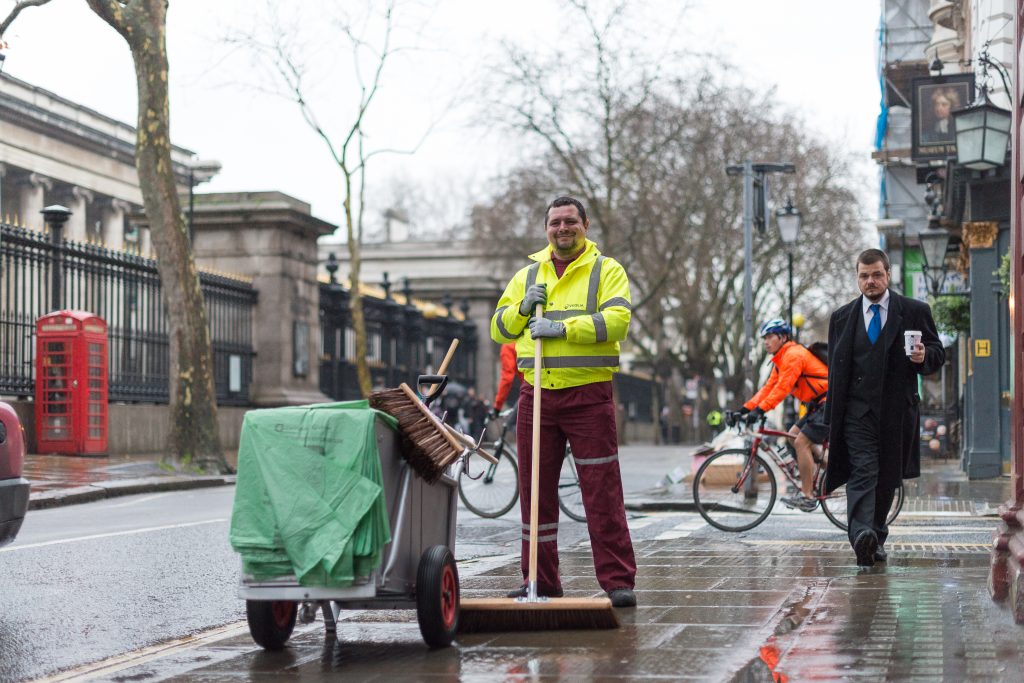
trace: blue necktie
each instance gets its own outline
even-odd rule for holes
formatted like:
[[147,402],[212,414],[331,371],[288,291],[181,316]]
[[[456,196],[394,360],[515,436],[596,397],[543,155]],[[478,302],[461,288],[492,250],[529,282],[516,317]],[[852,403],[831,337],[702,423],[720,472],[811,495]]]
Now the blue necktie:
[[880,304],[871,304],[869,308],[873,312],[867,328],[867,334],[869,339],[872,344],[876,342],[880,334],[882,326],[880,312]]

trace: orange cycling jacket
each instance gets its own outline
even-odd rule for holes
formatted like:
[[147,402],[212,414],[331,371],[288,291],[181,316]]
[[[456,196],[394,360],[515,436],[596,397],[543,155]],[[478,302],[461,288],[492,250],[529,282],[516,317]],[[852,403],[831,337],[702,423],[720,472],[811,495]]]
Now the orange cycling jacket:
[[802,402],[812,404],[823,400],[827,392],[827,367],[806,348],[802,345],[792,341],[787,341],[772,358],[773,369],[767,382],[744,406],[750,411],[758,407],[767,412],[776,407],[790,393]]

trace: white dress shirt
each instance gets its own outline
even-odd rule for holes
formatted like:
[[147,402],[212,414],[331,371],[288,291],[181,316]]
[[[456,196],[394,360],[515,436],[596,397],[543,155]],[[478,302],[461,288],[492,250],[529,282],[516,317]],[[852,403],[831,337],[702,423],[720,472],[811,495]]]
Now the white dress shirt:
[[[881,300],[877,302],[880,307],[879,311],[881,326],[883,329],[887,321],[888,308],[890,297],[890,291],[886,289]],[[869,327],[873,314],[870,307],[873,303],[867,297],[862,295],[862,299],[863,317],[866,331]]]

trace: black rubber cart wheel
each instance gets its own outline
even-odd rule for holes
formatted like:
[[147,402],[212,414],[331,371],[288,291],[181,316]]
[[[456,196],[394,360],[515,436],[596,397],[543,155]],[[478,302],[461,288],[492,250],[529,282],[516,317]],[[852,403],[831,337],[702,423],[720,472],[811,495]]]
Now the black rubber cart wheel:
[[423,639],[431,649],[448,647],[454,639],[458,624],[460,595],[458,574],[454,557],[445,545],[436,545],[427,549],[422,555],[418,566],[416,588],[417,613],[419,626]]
[[266,601],[246,600],[246,607],[247,620],[251,636],[256,643],[267,650],[277,650],[282,649],[292,633],[296,623],[297,611],[297,603],[292,601]]

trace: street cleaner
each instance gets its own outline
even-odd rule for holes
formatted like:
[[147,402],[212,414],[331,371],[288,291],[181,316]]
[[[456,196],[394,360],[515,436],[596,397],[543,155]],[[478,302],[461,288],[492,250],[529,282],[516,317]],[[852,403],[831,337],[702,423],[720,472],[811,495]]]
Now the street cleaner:
[[814,463],[813,446],[822,444],[828,437],[828,429],[824,422],[824,409],[828,386],[828,367],[804,346],[790,339],[791,329],[783,319],[772,319],[763,323],[759,330],[766,351],[771,355],[772,370],[766,384],[738,410],[741,415],[746,415],[749,422],[757,421],[791,394],[806,406],[807,413],[788,430],[796,436],[794,443],[800,475],[801,494],[780,498],[785,505],[807,512],[813,511],[818,505],[813,493]]
[[[518,407],[517,433],[523,537],[521,566],[524,577],[528,576],[530,485],[534,388],[539,380],[544,395],[541,409],[538,564],[537,585],[540,596],[559,597],[563,595],[558,567],[557,537],[559,513],[558,481],[568,439],[576,462],[598,582],[615,607],[634,607],[636,563],[625,515],[611,378],[618,369],[619,342],[625,339],[631,318],[629,282],[623,267],[612,258],[601,255],[595,243],[585,238],[589,224],[583,204],[571,197],[558,197],[547,207],[545,223],[549,246],[529,256],[534,263],[520,270],[506,287],[491,322],[491,337],[498,343],[516,342],[517,363],[525,378]],[[534,339],[545,338],[542,378],[534,377]],[[507,597],[524,597],[528,591],[525,583]],[[541,319],[531,317],[538,303],[545,308]]]

